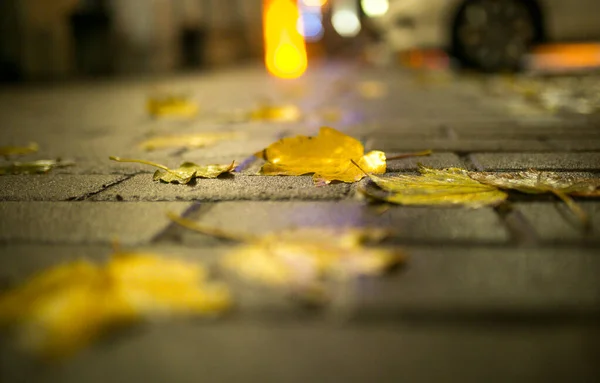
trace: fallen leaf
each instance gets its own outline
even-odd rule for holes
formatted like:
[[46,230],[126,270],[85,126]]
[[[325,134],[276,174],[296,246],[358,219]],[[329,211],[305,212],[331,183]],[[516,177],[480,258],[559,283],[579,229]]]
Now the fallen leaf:
[[228,233],[218,229],[205,227],[170,212],[169,217],[175,222],[189,229],[208,235],[239,241],[244,243],[230,252],[223,260],[223,266],[246,279],[259,282],[267,285],[297,288],[304,292],[310,292],[320,288],[325,279],[335,277],[354,277],[364,275],[379,275],[392,266],[402,263],[405,259],[405,254],[398,250],[367,247],[363,246],[366,241],[378,242],[387,236],[387,231],[379,229],[360,229],[346,228],[342,229],[320,228],[312,228],[283,231],[259,236],[251,236]]
[[202,266],[173,259],[165,259],[153,254],[136,253],[124,254],[114,254],[106,265],[98,265],[85,261],[77,261],[61,265],[35,275],[21,285],[0,296],[0,324],[14,329],[22,346],[27,350],[48,358],[54,359],[67,356],[87,345],[110,328],[158,316],[185,315],[215,315],[227,310],[231,304],[229,292],[223,285],[206,281],[206,270]]
[[273,105],[266,103],[251,111],[248,114],[249,119],[253,121],[289,122],[299,121],[302,115],[300,109],[296,106],[291,104],[287,105]]
[[584,225],[589,225],[589,218],[585,212],[569,197],[569,195],[586,197],[600,197],[600,179],[596,178],[582,178],[569,175],[565,175],[555,172],[543,172],[534,170],[522,171],[524,172],[511,173],[469,172],[469,176],[473,179],[484,184],[503,189],[512,189],[525,193],[534,194],[551,193],[563,200],[575,215],[581,220]]
[[158,96],[150,97],[147,102],[147,109],[150,115],[157,117],[171,116],[186,117],[193,117],[198,114],[199,106],[186,97],[177,95],[160,95]]
[[365,176],[363,172],[351,163],[354,159],[365,171],[375,174],[385,173],[386,167],[386,160],[385,153],[378,151],[371,151],[365,155],[363,145],[356,139],[329,127],[322,127],[317,137],[300,136],[285,138],[274,143],[256,155],[268,162],[261,169],[262,175],[288,175],[295,176],[314,173],[313,180],[318,184],[327,184],[334,180],[351,183],[358,181]]
[[39,145],[33,142],[24,147],[14,146],[6,146],[0,147],[0,155],[8,159],[9,157],[14,156],[20,156],[29,154],[37,152],[39,149]]
[[153,137],[140,143],[140,148],[147,151],[166,148],[199,148],[213,145],[220,141],[239,138],[241,134],[234,132],[211,132],[207,133],[198,133],[194,134]]
[[361,187],[360,191],[373,198],[393,203],[407,205],[434,205],[441,206],[460,205],[475,208],[498,205],[506,199],[508,195],[494,186],[483,184],[471,178],[468,171],[463,169],[453,168],[439,170],[419,166],[420,175],[398,175],[384,178],[369,174],[369,178],[382,190],[389,193],[381,193],[369,187]]
[[73,166],[74,163],[65,161],[57,160],[36,160],[38,161],[26,162],[15,162],[5,165],[0,165],[0,175],[32,174],[42,174],[46,173],[55,168],[60,168],[64,167]]
[[199,165],[189,162],[182,163],[179,168],[171,169],[163,165],[149,161],[136,159],[126,159],[112,156],[108,159],[119,162],[124,162],[145,164],[159,168],[153,175],[153,180],[169,183],[187,184],[196,178],[216,178],[221,175],[232,171],[235,166],[234,162],[228,165]]

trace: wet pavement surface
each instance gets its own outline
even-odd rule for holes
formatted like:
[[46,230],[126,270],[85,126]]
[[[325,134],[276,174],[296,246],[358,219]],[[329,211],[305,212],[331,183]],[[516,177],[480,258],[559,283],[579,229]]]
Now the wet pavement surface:
[[[298,134],[315,135],[324,124],[361,139],[367,150],[378,149],[390,154],[433,149],[433,156],[389,162],[388,173],[415,173],[418,163],[437,168],[456,167],[497,172],[536,169],[600,177],[600,125],[596,77],[572,80],[573,89],[556,79],[507,78],[481,79],[437,73],[331,66],[324,66],[291,83],[268,78],[259,67],[154,80],[135,80],[7,89],[0,91],[0,144],[17,146],[37,141],[41,150],[26,159],[61,158],[75,161],[76,166],[54,170],[47,175],[0,176],[0,288],[15,285],[32,273],[61,262],[81,258],[105,260],[116,237],[125,247],[182,256],[193,261],[214,264],[231,244],[194,233],[170,223],[164,213],[171,210],[203,224],[243,233],[264,233],[294,227],[386,227],[395,233],[385,246],[405,248],[410,256],[405,268],[383,278],[357,281],[322,309],[305,308],[278,291],[247,291],[245,286],[233,286],[239,308],[221,321],[189,320],[147,324],[125,334],[104,340],[57,366],[40,365],[13,350],[6,338],[0,344],[0,382],[90,382],[122,379],[132,382],[248,382],[365,381],[558,382],[594,382],[599,378],[600,324],[600,200],[576,200],[591,217],[592,230],[583,232],[558,200],[547,196],[514,196],[509,209],[477,209],[393,206],[383,212],[356,198],[356,183],[313,187],[311,177],[258,177],[253,154],[280,138]],[[174,167],[187,160],[201,164],[238,162],[240,172],[225,179],[198,181],[192,186],[154,183],[151,167],[108,161],[108,155],[148,159]],[[151,119],[144,108],[147,95],[156,86],[188,92],[201,106],[201,113],[192,120]],[[142,151],[137,144],[152,135],[216,131],[242,131],[244,139],[225,141],[203,149]],[[264,98],[301,107],[304,121],[224,123],[222,116],[236,109],[252,108]],[[384,89],[383,94],[364,94],[356,89],[367,80]],[[339,117],[334,123],[323,118],[323,109],[335,110]]]

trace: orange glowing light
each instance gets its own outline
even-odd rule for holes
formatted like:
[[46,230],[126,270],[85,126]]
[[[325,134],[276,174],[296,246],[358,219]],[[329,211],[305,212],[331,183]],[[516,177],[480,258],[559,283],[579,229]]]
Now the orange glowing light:
[[263,17],[265,49],[265,63],[267,68],[270,73],[280,78],[291,79],[299,77],[306,71],[307,65],[307,58],[305,42],[303,36],[297,31],[298,20],[300,16],[296,2],[293,0],[264,0]]
[[571,69],[591,67],[596,67],[600,66],[600,44],[595,44],[591,43],[587,44],[559,44],[540,46],[533,50],[532,61],[533,66],[548,69],[552,68],[559,69]]

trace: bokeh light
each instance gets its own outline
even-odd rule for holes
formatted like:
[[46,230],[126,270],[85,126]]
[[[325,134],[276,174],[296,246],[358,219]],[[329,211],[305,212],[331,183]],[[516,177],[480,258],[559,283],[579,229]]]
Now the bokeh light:
[[389,7],[389,0],[361,0],[361,6],[363,11],[367,16],[372,17],[377,17],[382,16],[388,11]]
[[301,20],[297,5],[294,0],[264,0],[263,16],[265,48],[265,65],[270,73],[280,78],[291,79],[301,76],[307,70],[307,56],[304,38],[298,31],[298,20]]
[[332,24],[337,33],[344,37],[354,37],[360,32],[361,28],[361,23],[358,17],[357,13],[349,9],[338,9],[340,10],[335,10],[332,16]]

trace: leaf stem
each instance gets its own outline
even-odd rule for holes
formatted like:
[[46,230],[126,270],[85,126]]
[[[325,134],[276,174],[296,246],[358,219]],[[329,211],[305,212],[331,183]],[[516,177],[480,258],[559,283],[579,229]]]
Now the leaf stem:
[[402,154],[386,158],[387,161],[393,160],[402,159],[413,157],[424,156],[428,156],[432,154],[434,152],[431,150],[422,150],[424,151],[410,153]]
[[170,220],[179,225],[188,229],[198,232],[202,234],[209,235],[218,238],[225,239],[242,242],[251,242],[257,240],[257,236],[251,236],[239,234],[235,234],[222,230],[218,228],[211,227],[207,227],[200,225],[196,222],[182,217],[172,212],[167,212],[167,215]]
[[590,228],[590,222],[589,217],[585,211],[583,211],[581,207],[569,196],[565,193],[559,190],[555,189],[551,189],[551,192],[563,201],[571,211],[571,212],[575,214],[581,222],[585,228]]
[[352,158],[351,160],[352,164],[353,164],[366,176],[370,178],[371,176],[360,167],[357,162],[355,162]]
[[171,169],[163,165],[153,162],[145,160],[138,159],[134,159],[122,158],[113,156],[109,156],[109,159],[115,161],[119,162],[138,163],[153,166],[172,174],[181,179],[183,179],[186,177],[183,177],[179,174]]

